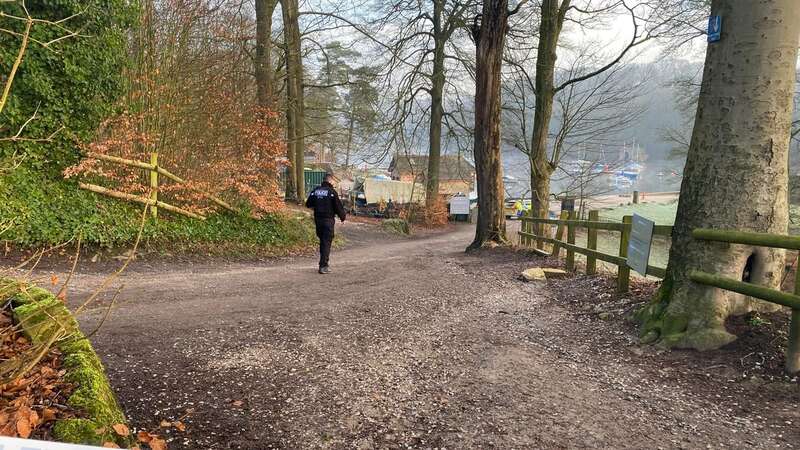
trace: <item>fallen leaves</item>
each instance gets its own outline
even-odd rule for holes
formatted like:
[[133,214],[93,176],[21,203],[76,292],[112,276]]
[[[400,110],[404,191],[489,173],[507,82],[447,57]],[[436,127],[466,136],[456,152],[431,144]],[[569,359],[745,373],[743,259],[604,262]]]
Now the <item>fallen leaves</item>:
[[152,436],[155,436],[145,431],[139,431],[137,434],[137,440],[141,443],[148,443],[152,440]]
[[126,437],[130,435],[130,431],[128,427],[124,424],[119,423],[121,424],[116,424],[112,426],[112,429],[120,436]]
[[[71,417],[72,411],[64,405],[73,387],[62,379],[66,373],[62,368],[61,356],[57,349],[51,349],[27,372],[10,382],[0,385],[0,437],[41,438],[47,436],[50,424],[60,418]],[[32,350],[31,343],[14,328],[5,328],[0,336],[0,361],[8,362],[16,360],[21,362]],[[10,316],[4,311],[0,311],[0,327],[11,324]]]
[[32,430],[29,419],[21,418],[16,421],[16,431],[18,436],[22,438],[29,438]]
[[152,439],[149,443],[150,446],[152,450],[167,450],[166,441],[157,437]]
[[184,423],[180,420],[175,421],[163,420],[160,423],[160,427],[163,428],[174,428],[179,431],[181,432],[185,432],[186,431],[186,427]]
[[165,440],[160,438],[158,435],[154,434],[144,431],[139,431],[137,434],[137,440],[141,443],[146,444],[153,450],[166,450],[167,448]]
[[43,421],[47,422],[55,420],[56,418],[57,411],[55,409],[47,407],[43,409],[42,414]]

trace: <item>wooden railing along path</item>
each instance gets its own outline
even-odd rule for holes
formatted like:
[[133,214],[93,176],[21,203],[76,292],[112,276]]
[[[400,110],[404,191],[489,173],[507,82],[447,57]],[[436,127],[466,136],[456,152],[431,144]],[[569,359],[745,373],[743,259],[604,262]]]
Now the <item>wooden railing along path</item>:
[[[785,372],[790,375],[800,372],[800,266],[795,275],[794,293],[788,293],[758,285],[701,271],[692,271],[689,278],[697,283],[739,293],[751,297],[792,308],[786,356]],[[744,232],[733,230],[695,229],[692,234],[693,238],[700,240],[776,248],[788,250],[800,250],[800,237],[764,233]]]
[[[587,256],[586,269],[589,274],[596,274],[596,260],[602,260],[618,266],[618,290],[624,292],[628,290],[630,271],[627,265],[627,250],[631,229],[632,216],[625,216],[622,223],[599,221],[598,211],[590,211],[589,221],[575,220],[574,213],[562,212],[561,219],[546,219],[527,217],[522,218],[523,230],[519,232],[520,244],[533,247],[534,241],[538,249],[543,249],[543,243],[553,244],[551,255],[558,256],[562,248],[567,249],[566,270],[575,270],[574,254],[579,253]],[[796,272],[794,292],[790,293],[698,270],[690,271],[690,278],[693,282],[734,292],[791,308],[791,318],[786,355],[785,372],[791,376],[800,372],[800,266]],[[692,234],[693,238],[699,240],[794,250],[800,250],[800,237],[764,233],[744,232],[733,230],[695,229]],[[597,251],[597,230],[604,230],[621,233],[619,255],[611,255]],[[587,248],[575,245],[575,228],[588,228]],[[653,236],[671,236],[672,226],[655,225],[653,231]],[[647,265],[647,274],[663,279],[666,275],[666,269]],[[545,226],[557,226],[555,238],[545,236],[543,230]],[[562,240],[566,226],[567,241]],[[539,228],[539,235],[534,232],[535,228]]]
[[[566,249],[566,270],[575,270],[575,253],[585,255],[587,259],[586,264],[587,275],[596,273],[598,260],[618,266],[618,291],[626,293],[629,289],[630,270],[627,264],[627,253],[632,224],[632,216],[624,216],[622,223],[604,221],[600,221],[598,211],[589,211],[589,220],[576,220],[574,211],[569,213],[564,211],[559,219],[548,219],[529,217],[522,217],[522,229],[519,233],[521,245],[531,247],[535,241],[537,248],[543,249],[543,242],[552,244],[551,256],[558,256],[562,248]],[[620,233],[620,242],[618,254],[614,255],[601,252],[597,250],[597,240],[598,230]],[[581,247],[575,244],[576,229],[587,228],[587,247]],[[656,225],[653,230],[653,236],[671,236],[672,226]],[[659,278],[664,278],[666,272],[664,268],[648,265],[646,274]],[[549,233],[544,233],[545,227],[557,226],[554,238],[549,237]],[[563,241],[565,231],[567,235],[567,241]]]

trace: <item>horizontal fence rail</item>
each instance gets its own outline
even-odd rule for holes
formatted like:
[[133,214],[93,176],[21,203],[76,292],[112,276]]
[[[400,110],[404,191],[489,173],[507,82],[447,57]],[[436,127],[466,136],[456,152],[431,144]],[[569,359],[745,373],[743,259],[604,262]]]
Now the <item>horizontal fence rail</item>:
[[795,309],[800,309],[800,295],[792,294],[745,282],[701,271],[693,271],[689,274],[691,280],[698,283],[734,292],[789,307]]
[[[589,220],[576,220],[573,213],[562,212],[561,219],[549,219],[526,216],[521,217],[522,229],[519,233],[520,243],[525,246],[533,246],[534,242],[541,252],[543,242],[553,245],[552,256],[558,256],[562,248],[567,250],[567,270],[574,270],[574,254],[578,253],[587,257],[586,269],[588,274],[596,273],[596,261],[599,260],[618,266],[618,291],[627,293],[629,286],[630,269],[627,265],[627,248],[632,226],[631,220],[633,216],[625,216],[622,223],[614,222],[600,221],[598,211],[589,211]],[[597,250],[597,230],[620,233],[620,246],[618,255],[607,254]],[[588,229],[587,248],[575,245],[575,231],[578,227]],[[652,276],[663,279],[666,275],[666,269],[648,264],[646,274]],[[671,236],[672,226],[656,225],[653,230],[653,236]],[[545,231],[545,226],[557,226],[555,238],[549,236],[549,232]],[[567,234],[567,241],[563,240],[565,230]]]
[[[599,221],[598,211],[589,211],[589,220],[574,220],[574,213],[567,214],[563,212],[560,219],[549,219],[530,217],[522,217],[522,231],[519,232],[520,244],[531,247],[535,243],[541,253],[543,243],[550,243],[553,247],[552,256],[559,256],[561,248],[567,249],[567,270],[574,270],[574,253],[580,253],[587,257],[587,274],[595,273],[595,261],[600,260],[618,266],[618,290],[623,292],[628,290],[629,269],[627,265],[627,246],[631,231],[631,216],[625,216],[622,223]],[[729,291],[792,308],[791,320],[788,341],[785,370],[788,375],[800,374],[800,261],[796,275],[794,292],[790,293],[698,270],[691,271],[689,275],[690,280],[696,283]],[[715,242],[767,247],[789,250],[800,250],[800,237],[774,234],[732,230],[696,229],[691,233],[694,239]],[[618,256],[597,251],[597,230],[620,232],[620,247]],[[575,245],[575,228],[584,228],[588,229],[587,248]],[[653,230],[653,236],[671,236],[673,226],[656,225]],[[645,273],[663,279],[666,275],[666,269],[649,265]],[[555,238],[548,236],[544,226],[557,226]],[[564,227],[567,229],[568,241],[563,241]]]
[[[156,163],[152,164],[94,152],[88,152],[87,157],[115,164],[151,171],[151,184],[154,189],[158,190],[157,176],[153,182],[154,174],[159,174],[189,189],[199,193],[212,202],[223,208],[238,214],[240,211],[218,197],[202,189],[193,186],[184,179],[174,174]],[[189,211],[179,207],[168,204],[159,200],[156,194],[150,199],[87,183],[79,183],[80,188],[111,197],[148,205],[199,220],[205,220],[204,216]]]
[[175,206],[150,198],[143,197],[118,191],[87,183],[79,182],[79,188],[110,197],[133,202],[156,207],[162,208],[168,211],[199,220],[205,220],[205,217]]
[[800,250],[800,237],[796,236],[780,235],[765,233],[735,231],[731,230],[701,229],[694,229],[692,235],[695,239],[731,243],[784,249],[791,250]]
[[[790,327],[787,346],[785,372],[789,375],[794,375],[800,372],[800,266],[796,269],[794,293],[790,293],[722,276],[701,271],[692,271],[689,278],[697,283],[730,291],[784,306],[792,308]],[[692,233],[693,238],[706,241],[768,247],[792,250],[800,250],[800,238],[793,236],[732,230],[700,229],[695,229]]]

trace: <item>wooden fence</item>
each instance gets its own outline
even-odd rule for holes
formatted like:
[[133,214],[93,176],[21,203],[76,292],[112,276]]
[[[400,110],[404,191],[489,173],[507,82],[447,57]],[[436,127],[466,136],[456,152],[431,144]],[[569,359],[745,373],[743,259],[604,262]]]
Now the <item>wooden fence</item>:
[[[734,292],[792,308],[791,318],[787,349],[785,370],[787,374],[792,375],[800,372],[800,266],[795,275],[794,293],[789,293],[701,271],[692,271],[689,278],[694,282]],[[729,230],[695,229],[693,233],[693,238],[701,240],[777,248],[789,250],[800,250],[800,237],[762,233],[744,232]]]
[[[544,252],[544,243],[552,244],[551,256],[559,256],[562,248],[566,250],[566,270],[575,270],[575,253],[583,254],[587,257],[586,268],[588,274],[596,273],[598,260],[607,262],[618,266],[618,292],[625,292],[629,290],[630,269],[627,264],[627,251],[632,225],[632,216],[624,216],[622,223],[603,221],[599,221],[599,211],[589,211],[589,220],[575,220],[575,212],[569,212],[564,211],[559,219],[546,219],[531,217],[522,217],[522,229],[519,233],[521,245],[531,247],[535,244],[539,252]],[[598,230],[620,233],[620,241],[618,254],[614,255],[601,252],[597,250],[597,238]],[[587,228],[587,247],[582,247],[575,245],[576,232],[577,228]],[[656,225],[653,230],[653,236],[671,236],[672,226]],[[659,278],[663,278],[667,272],[664,268],[648,265],[646,274]],[[548,228],[556,227],[555,238],[549,237],[550,233]],[[565,231],[568,239],[563,241]]]
[[[618,266],[618,288],[622,293],[628,290],[630,273],[627,263],[627,249],[631,228],[632,216],[625,216],[622,223],[598,221],[598,211],[591,211],[588,221],[574,220],[574,213],[568,214],[563,211],[560,219],[544,219],[528,217],[523,218],[523,230],[519,233],[521,245],[531,246],[535,243],[538,251],[543,253],[543,243],[552,243],[552,251],[548,253],[553,256],[559,256],[562,247],[567,250],[566,270],[575,270],[574,254],[579,253],[587,256],[587,273],[592,274],[596,272],[596,260],[602,260]],[[792,308],[785,367],[786,374],[793,375],[800,372],[800,266],[796,273],[794,292],[789,293],[697,270],[690,272],[690,278],[693,282],[738,293]],[[693,238],[700,240],[777,248],[788,250],[800,250],[800,237],[729,230],[694,229]],[[604,230],[621,233],[618,256],[597,252],[597,230]],[[588,228],[587,248],[575,246],[575,228]],[[656,225],[653,231],[653,236],[671,236],[672,227]],[[666,274],[666,269],[647,265],[647,275],[663,278]],[[545,235],[544,228],[557,226],[555,239]],[[566,227],[567,241],[562,240]]]
[[133,202],[150,205],[152,209],[153,217],[157,219],[158,208],[199,220],[205,220],[205,217],[182,208],[169,204],[158,199],[159,179],[159,174],[198,193],[204,197],[227,210],[238,213],[239,211],[229,204],[213,194],[192,186],[185,180],[160,166],[156,157],[151,158],[151,163],[147,163],[93,152],[88,152],[87,157],[108,162],[114,164],[127,166],[149,171],[151,192],[149,197],[138,196],[92,184],[80,182],[79,187],[102,195]]

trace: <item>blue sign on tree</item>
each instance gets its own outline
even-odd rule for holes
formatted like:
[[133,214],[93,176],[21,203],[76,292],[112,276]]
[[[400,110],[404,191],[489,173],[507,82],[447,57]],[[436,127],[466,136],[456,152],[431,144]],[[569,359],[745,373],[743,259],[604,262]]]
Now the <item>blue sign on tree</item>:
[[707,41],[710,43],[719,41],[721,36],[721,16],[710,16],[708,23],[708,36]]

